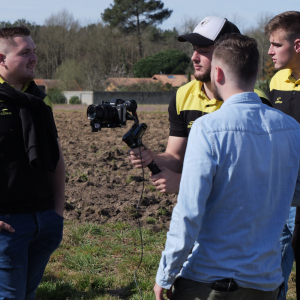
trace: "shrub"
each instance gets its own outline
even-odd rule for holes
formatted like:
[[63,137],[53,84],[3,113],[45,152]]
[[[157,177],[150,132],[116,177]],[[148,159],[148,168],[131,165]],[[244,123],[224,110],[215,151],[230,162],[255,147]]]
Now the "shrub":
[[64,95],[60,89],[54,88],[50,88],[49,90],[48,88],[47,94],[50,99],[52,103],[57,104],[65,104],[67,103],[67,99]]
[[160,72],[167,74],[185,74],[187,68],[190,62],[190,57],[185,53],[178,50],[172,49],[168,49],[170,50],[165,50],[153,55],[146,57],[142,59],[134,65],[133,70],[135,77],[151,77],[156,74],[160,74]]
[[69,104],[81,104],[81,101],[79,97],[77,96],[72,96],[69,101]]
[[166,83],[164,86],[161,82],[144,82],[146,83],[133,84],[129,86],[120,86],[118,87],[118,91],[123,92],[162,92],[175,91],[179,88],[177,87],[173,87],[170,83]]

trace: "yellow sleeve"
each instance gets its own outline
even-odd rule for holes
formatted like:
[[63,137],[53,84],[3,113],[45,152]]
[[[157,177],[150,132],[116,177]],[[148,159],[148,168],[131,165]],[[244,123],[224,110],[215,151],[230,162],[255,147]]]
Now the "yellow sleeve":
[[53,112],[53,106],[51,101],[49,97],[47,95],[43,100],[44,103],[50,107]]
[[264,98],[268,100],[269,100],[267,95],[259,88],[255,88],[254,91],[260,98]]

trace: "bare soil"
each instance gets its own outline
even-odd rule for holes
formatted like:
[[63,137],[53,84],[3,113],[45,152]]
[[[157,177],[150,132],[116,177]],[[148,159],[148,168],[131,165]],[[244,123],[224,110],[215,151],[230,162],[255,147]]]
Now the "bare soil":
[[[134,168],[127,157],[128,146],[122,142],[122,137],[132,126],[132,121],[128,121],[126,126],[122,128],[103,129],[97,133],[92,133],[86,114],[86,106],[73,107],[57,106],[53,110],[66,165],[66,199],[64,216],[66,220],[75,220],[102,223],[112,223],[120,221],[125,221],[133,226],[137,225],[137,215],[136,207],[140,199],[139,210],[140,222],[142,226],[148,226],[155,230],[168,229],[172,211],[177,199],[177,194],[163,194],[155,190],[150,179],[150,169],[145,169],[144,181],[142,170]],[[167,106],[153,107],[143,106],[138,112],[140,121],[147,124],[148,128],[143,137],[143,143],[156,152],[164,152],[167,144],[169,129]],[[144,184],[143,196],[141,196]],[[154,113],[150,111],[161,111]]]

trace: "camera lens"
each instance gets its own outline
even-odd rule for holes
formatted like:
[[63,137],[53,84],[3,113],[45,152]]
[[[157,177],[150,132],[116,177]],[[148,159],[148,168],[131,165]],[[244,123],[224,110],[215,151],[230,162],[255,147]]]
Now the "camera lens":
[[90,105],[87,110],[87,116],[89,120],[94,120],[96,115],[96,109],[94,105]]
[[90,105],[87,110],[87,116],[89,120],[102,119],[104,115],[104,110],[102,106],[103,105],[94,106],[96,105]]

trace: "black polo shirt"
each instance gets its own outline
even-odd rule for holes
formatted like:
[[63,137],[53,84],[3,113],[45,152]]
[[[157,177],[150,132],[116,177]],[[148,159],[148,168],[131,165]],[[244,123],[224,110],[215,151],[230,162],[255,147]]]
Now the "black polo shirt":
[[[0,99],[0,163],[1,167],[0,176],[0,214],[9,213],[27,213],[54,208],[54,204],[49,180],[48,173],[40,168],[32,169],[29,164],[28,156],[25,150],[21,120],[19,116],[19,108],[15,105],[4,101]],[[0,78],[0,83],[4,82]]]
[[[201,81],[193,80],[178,89],[176,93],[172,98],[169,107],[170,136],[183,137],[188,137],[190,131],[193,123],[196,119],[208,113],[214,112],[220,108],[224,101],[219,101],[215,99],[208,99],[208,98],[203,90],[203,84]],[[271,106],[270,102],[267,97],[262,91],[258,89],[254,89],[254,92],[256,92],[264,104]]]
[[278,109],[283,112],[292,117],[300,123],[300,78],[298,81],[294,78],[290,69],[283,69],[275,74],[272,79],[270,83],[270,94],[269,98],[274,108]]

